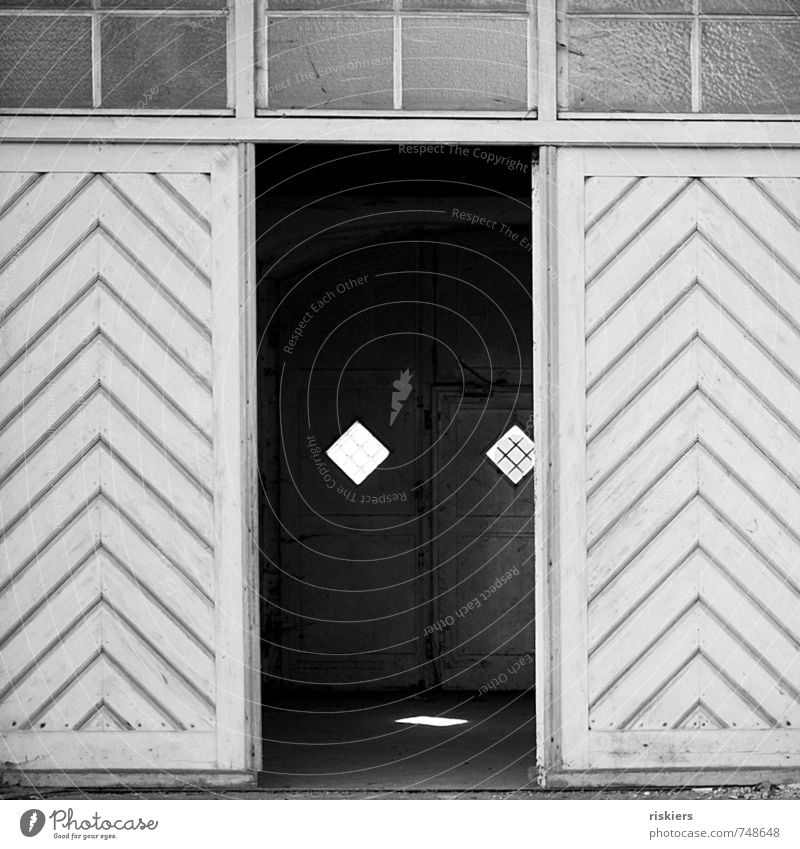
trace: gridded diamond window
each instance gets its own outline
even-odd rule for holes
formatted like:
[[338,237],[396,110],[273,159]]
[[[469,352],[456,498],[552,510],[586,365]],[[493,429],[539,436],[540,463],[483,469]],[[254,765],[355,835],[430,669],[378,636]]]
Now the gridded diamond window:
[[334,443],[326,452],[327,456],[356,484],[362,483],[389,455],[389,450],[363,425],[356,420]]
[[534,443],[520,427],[514,425],[485,453],[499,469],[505,475],[516,485],[534,468]]
[[561,0],[561,8],[565,13],[560,41],[560,103],[565,112],[623,113],[800,114],[800,0]]
[[281,0],[268,0],[258,45],[259,107],[269,110],[379,110],[529,112],[535,107],[535,14],[534,0]]

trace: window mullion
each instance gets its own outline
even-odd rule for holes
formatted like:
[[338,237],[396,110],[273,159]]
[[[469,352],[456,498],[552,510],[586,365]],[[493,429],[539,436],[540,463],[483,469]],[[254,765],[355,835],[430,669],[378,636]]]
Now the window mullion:
[[699,11],[700,0],[693,0],[693,14],[694,18],[693,23],[691,47],[691,85],[692,111],[698,114],[701,110],[701,95],[700,80],[701,58],[700,53],[701,37],[700,16]]
[[233,0],[233,26],[228,28],[232,31],[234,42],[232,53],[229,57],[229,61],[233,66],[234,94],[234,103],[236,118],[250,118],[255,116],[255,93],[254,88],[255,66],[255,33],[256,29],[255,4],[250,0]]
[[92,90],[93,108],[99,108],[102,104],[102,67],[101,63],[102,55],[101,32],[101,14],[99,10],[99,0],[92,0],[91,29],[92,61]]
[[400,13],[401,5],[401,0],[393,0],[393,109],[402,111],[403,105],[402,76],[402,21]]
[[555,120],[557,116],[557,82],[558,78],[557,39],[557,17],[556,0],[531,0],[530,13],[536,12],[537,54],[537,114],[539,120]]

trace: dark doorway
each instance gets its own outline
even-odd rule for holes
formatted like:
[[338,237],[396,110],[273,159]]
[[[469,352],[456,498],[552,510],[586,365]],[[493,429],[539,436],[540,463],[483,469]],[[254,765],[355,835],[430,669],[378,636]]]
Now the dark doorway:
[[264,753],[262,784],[288,788],[514,788],[524,786],[534,762],[532,376],[532,257],[531,210],[532,150],[444,146],[385,148],[305,145],[262,148],[257,173],[258,214],[259,444],[261,490]]

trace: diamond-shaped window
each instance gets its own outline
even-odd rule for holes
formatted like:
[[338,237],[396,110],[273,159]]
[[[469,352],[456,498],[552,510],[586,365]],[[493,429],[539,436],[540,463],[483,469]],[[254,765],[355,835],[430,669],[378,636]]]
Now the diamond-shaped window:
[[390,452],[364,425],[356,421],[326,451],[327,456],[356,484],[362,483],[388,456]]
[[534,467],[534,443],[520,427],[514,425],[493,444],[486,454],[492,461],[516,486]]

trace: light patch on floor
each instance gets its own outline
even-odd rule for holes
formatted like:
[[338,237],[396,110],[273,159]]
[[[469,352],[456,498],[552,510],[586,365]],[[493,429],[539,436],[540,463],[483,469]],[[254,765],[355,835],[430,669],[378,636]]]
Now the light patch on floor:
[[394,720],[397,723],[433,726],[440,727],[466,724],[469,720],[432,716],[416,716]]

